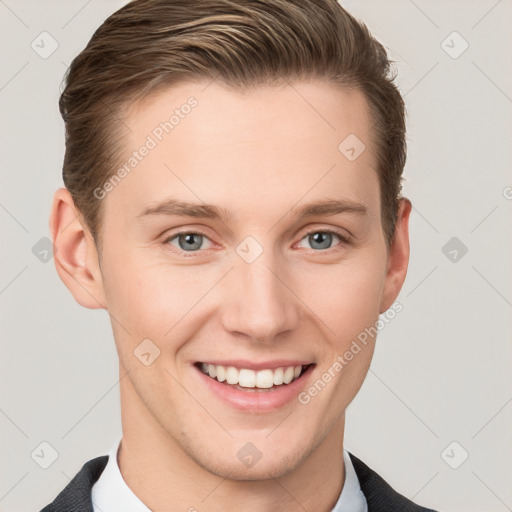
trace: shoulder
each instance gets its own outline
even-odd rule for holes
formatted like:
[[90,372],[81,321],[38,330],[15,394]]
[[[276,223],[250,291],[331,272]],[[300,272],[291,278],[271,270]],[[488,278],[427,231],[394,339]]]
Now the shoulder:
[[349,453],[352,462],[360,483],[361,489],[366,498],[368,506],[368,512],[378,512],[395,511],[399,510],[402,512],[436,512],[435,510],[423,507],[416,504],[404,496],[393,489],[384,479],[353,454]]
[[107,463],[108,459],[108,455],[103,455],[86,462],[75,476],[50,504],[44,507],[40,512],[93,512],[91,494],[92,487],[99,478]]

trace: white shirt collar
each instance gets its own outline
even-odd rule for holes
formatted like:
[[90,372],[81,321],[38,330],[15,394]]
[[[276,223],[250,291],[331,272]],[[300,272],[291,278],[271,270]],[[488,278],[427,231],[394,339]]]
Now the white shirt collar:
[[152,512],[133,492],[128,486],[124,480],[120,471],[117,459],[118,450],[122,439],[122,435],[117,437],[108,454],[108,461],[100,477],[93,485],[91,494],[94,512]]
[[[117,456],[122,437],[119,436],[108,453],[109,459],[100,477],[94,484],[92,488],[92,499],[94,512],[117,512],[121,510],[125,512],[152,512],[149,508],[138,498],[128,486],[122,477],[117,460]],[[347,450],[344,449],[343,454],[346,475],[343,488],[337,502],[331,512],[368,512],[366,499],[360,487],[358,478]]]

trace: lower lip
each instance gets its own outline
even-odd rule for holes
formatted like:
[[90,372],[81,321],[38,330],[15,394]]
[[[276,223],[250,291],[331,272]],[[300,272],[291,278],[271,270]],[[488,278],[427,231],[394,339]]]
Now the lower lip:
[[233,407],[242,411],[261,412],[269,412],[277,410],[294,400],[306,385],[313,370],[315,365],[311,364],[303,373],[299,378],[288,384],[284,384],[264,391],[253,391],[251,387],[249,391],[243,391],[225,383],[221,383],[205,374],[197,366],[193,365],[194,370],[197,372],[204,383],[210,390],[214,396],[219,398]]

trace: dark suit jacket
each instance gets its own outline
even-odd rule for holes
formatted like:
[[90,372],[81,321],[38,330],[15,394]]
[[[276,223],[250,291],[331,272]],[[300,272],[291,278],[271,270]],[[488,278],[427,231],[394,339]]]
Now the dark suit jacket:
[[[350,454],[352,462],[368,504],[368,512],[437,512],[431,509],[425,508],[415,504],[397,492],[375,472],[354,455]],[[43,508],[40,512],[93,512],[93,507],[91,497],[92,486],[99,478],[108,461],[108,454],[91,460],[84,464],[82,468],[63,490],[59,493],[52,503]]]

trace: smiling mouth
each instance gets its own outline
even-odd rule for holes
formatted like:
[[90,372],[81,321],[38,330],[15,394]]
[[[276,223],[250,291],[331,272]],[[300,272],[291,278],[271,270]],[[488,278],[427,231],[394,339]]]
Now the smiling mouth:
[[285,366],[273,369],[265,369],[257,371],[249,369],[203,363],[198,361],[195,365],[200,371],[214,380],[225,385],[244,391],[261,392],[270,391],[284,387],[293,382],[301,378],[308,368],[314,365],[313,363],[307,365],[291,366]]

